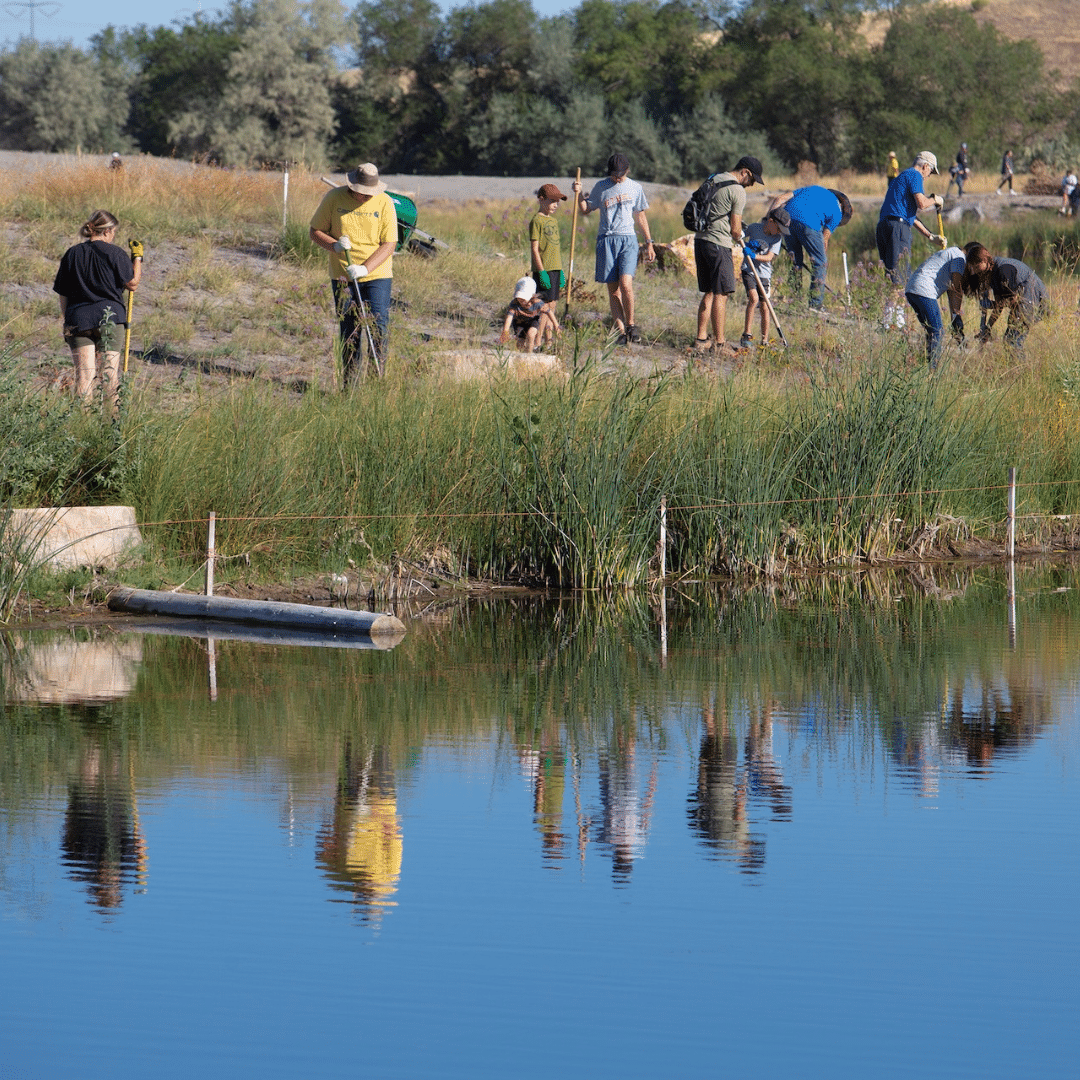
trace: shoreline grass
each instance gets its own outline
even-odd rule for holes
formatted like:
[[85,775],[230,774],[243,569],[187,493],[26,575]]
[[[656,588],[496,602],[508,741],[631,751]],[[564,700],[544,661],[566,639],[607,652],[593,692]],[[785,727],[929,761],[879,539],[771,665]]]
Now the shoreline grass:
[[[781,574],[790,568],[887,559],[951,525],[955,532],[995,538],[1003,523],[1005,469],[1018,466],[1027,536],[1044,535],[1049,516],[1080,514],[1080,334],[1073,314],[1078,226],[1052,214],[957,230],[956,240],[979,237],[995,250],[1041,250],[1059,314],[1034,332],[1022,358],[996,347],[949,355],[935,376],[924,368],[921,341],[883,337],[872,325],[816,327],[787,352],[752,358],[728,379],[680,371],[644,380],[601,370],[603,295],[579,304],[590,321],[568,334],[562,371],[553,377],[521,382],[503,373],[464,383],[441,375],[431,347],[396,315],[390,376],[344,395],[327,393],[332,355],[322,256],[312,255],[298,221],[325,189],[314,175],[294,177],[289,204],[294,222],[282,232],[280,194],[274,175],[202,170],[170,181],[137,163],[119,180],[56,175],[32,198],[8,177],[0,185],[0,206],[7,220],[31,225],[29,248],[3,255],[16,278],[46,277],[86,212],[116,196],[122,219],[156,243],[183,241],[185,257],[160,291],[159,308],[144,308],[138,332],[165,352],[190,342],[191,356],[251,356],[287,349],[307,377],[302,392],[253,377],[216,384],[196,372],[166,388],[147,380],[128,383],[121,424],[114,431],[79,413],[57,389],[31,390],[11,374],[9,414],[21,421],[2,451],[0,506],[46,504],[60,491],[84,501],[134,504],[155,560],[170,567],[197,566],[205,543],[205,516],[215,511],[225,579],[231,573],[282,579],[292,573],[422,562],[445,574],[607,591],[644,585],[656,576],[659,499],[668,503],[668,569],[676,576]],[[486,207],[422,212],[421,226],[452,243],[438,260],[401,259],[394,290],[411,319],[435,311],[458,327],[464,349],[494,340],[492,325],[525,261],[517,209],[485,230]],[[642,322],[661,344],[688,340],[697,296],[686,275],[642,273],[637,287]],[[29,343],[55,333],[55,315],[28,314],[5,292],[10,333]],[[222,269],[221,251],[259,244],[272,277]],[[649,212],[655,235],[680,235],[679,206],[662,202]],[[35,423],[44,425],[64,454],[35,465]],[[868,314],[880,299],[880,282],[868,271],[852,283]],[[872,215],[861,214],[840,234],[854,251],[872,232]],[[579,258],[591,267],[590,222],[577,239]],[[741,322],[741,302],[729,305],[729,332]],[[16,372],[20,350],[9,347],[4,369]],[[843,288],[835,258],[829,284]]]

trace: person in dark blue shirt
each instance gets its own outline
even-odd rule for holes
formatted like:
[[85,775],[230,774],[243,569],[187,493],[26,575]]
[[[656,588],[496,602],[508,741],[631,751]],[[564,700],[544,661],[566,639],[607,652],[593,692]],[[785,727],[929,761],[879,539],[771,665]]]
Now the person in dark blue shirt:
[[908,263],[911,250],[911,232],[913,228],[939,246],[942,238],[934,234],[919,221],[917,214],[927,209],[943,207],[942,196],[926,196],[923,189],[924,180],[938,172],[936,156],[927,150],[917,155],[911,168],[903,170],[889,188],[882,206],[876,231],[877,248],[888,276],[895,286],[902,288],[908,277]]
[[823,308],[828,260],[827,254],[830,234],[851,218],[851,203],[844,194],[824,187],[814,185],[779,194],[770,205],[769,212],[783,206],[790,217],[789,231],[784,243],[793,260],[793,277],[797,289],[801,288],[801,272],[804,267],[804,254],[809,258],[811,265],[811,287],[809,297],[809,307],[819,310]]

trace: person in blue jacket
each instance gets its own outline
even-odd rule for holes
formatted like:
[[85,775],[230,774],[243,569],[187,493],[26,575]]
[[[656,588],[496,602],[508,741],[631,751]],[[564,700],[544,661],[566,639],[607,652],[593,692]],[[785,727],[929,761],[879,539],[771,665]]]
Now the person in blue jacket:
[[801,272],[804,267],[804,257],[808,257],[811,265],[811,286],[809,296],[810,309],[823,310],[828,262],[828,245],[831,234],[850,219],[852,211],[850,202],[842,192],[815,185],[779,194],[769,206],[769,213],[783,206],[791,218],[784,244],[793,259],[793,279],[796,289],[801,289]]
[[928,196],[924,193],[924,182],[931,174],[938,174],[937,157],[927,150],[917,154],[911,167],[902,171],[890,187],[882,205],[876,230],[876,239],[879,254],[887,275],[897,288],[902,288],[908,279],[908,262],[911,251],[911,234],[913,228],[939,247],[943,238],[932,233],[917,217],[918,213],[933,208],[941,209],[944,201],[940,195]]

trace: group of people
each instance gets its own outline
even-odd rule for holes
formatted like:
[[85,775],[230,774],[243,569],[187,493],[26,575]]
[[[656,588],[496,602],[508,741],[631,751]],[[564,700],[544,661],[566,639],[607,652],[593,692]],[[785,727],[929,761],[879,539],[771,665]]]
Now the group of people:
[[[694,251],[699,299],[693,354],[733,355],[754,345],[754,321],[760,317],[761,343],[769,341],[771,268],[782,244],[792,257],[792,284],[800,292],[803,270],[810,266],[809,310],[824,310],[830,235],[850,219],[853,207],[844,193],[815,184],[775,195],[760,221],[744,224],[747,188],[764,183],[759,159],[744,155],[731,170],[708,177],[708,211],[694,232]],[[939,171],[935,154],[923,150],[905,170],[891,153],[889,185],[876,228],[878,254],[895,291],[885,320],[900,324],[901,293],[926,330],[928,359],[936,365],[945,335],[938,302],[947,296],[954,334],[962,337],[961,297],[977,296],[983,315],[979,338],[986,341],[1003,310],[1010,312],[1005,342],[1020,349],[1030,326],[1048,311],[1047,289],[1031,268],[1017,260],[993,257],[980,243],[951,248],[919,220],[920,212],[942,208],[943,197],[924,193],[924,181]],[[366,337],[371,361],[381,373],[387,359],[394,253],[399,238],[395,206],[374,164],[367,162],[346,173],[346,183],[327,192],[310,221],[311,240],[326,251],[338,320],[342,367],[347,387],[362,373],[362,339]],[[75,367],[77,398],[89,405],[100,353],[106,402],[115,415],[119,390],[119,338],[127,323],[125,298],[139,286],[143,245],[131,240],[127,253],[113,243],[119,222],[110,212],[99,210],[80,228],[83,241],[65,252],[54,282]],[[607,175],[586,194],[575,180],[572,195],[582,216],[599,211],[594,280],[606,285],[613,330],[620,345],[641,341],[635,315],[634,276],[641,254],[649,264],[656,258],[643,187],[629,176],[630,161],[618,152],[607,161]],[[560,328],[555,307],[566,284],[555,212],[568,197],[552,182],[537,189],[538,208],[529,229],[531,274],[518,281],[502,327],[501,341],[515,339],[529,352],[553,341]],[[736,252],[741,253],[741,277],[747,298],[743,332],[737,347],[725,342],[727,300],[736,290]],[[913,230],[943,249],[908,275]],[[1071,172],[1063,180],[1063,192],[1074,209],[1080,186]],[[1011,154],[1007,150],[1001,171],[1011,190]],[[956,158],[966,177],[966,144]]]

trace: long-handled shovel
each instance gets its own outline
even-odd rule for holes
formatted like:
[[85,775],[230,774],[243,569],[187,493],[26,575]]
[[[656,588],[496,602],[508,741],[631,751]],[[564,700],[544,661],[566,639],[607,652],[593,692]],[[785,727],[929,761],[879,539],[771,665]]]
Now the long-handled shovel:
[[[358,280],[347,274],[353,299],[359,313],[360,323],[366,334],[370,356],[373,360],[379,377],[384,377],[384,367],[381,355],[376,349],[367,309],[360,292]],[[347,235],[338,239],[342,247],[348,254],[348,266],[354,265]]]
[[[573,280],[574,259],[576,236],[576,223],[580,198],[580,192],[575,189],[572,217],[571,244],[570,249],[569,268],[567,278],[567,289],[563,320],[567,318],[569,312],[571,299]],[[576,172],[576,183],[580,186],[581,171],[580,166]]]
[[759,276],[753,256],[748,250],[744,248],[744,254],[748,261],[759,292],[780,338],[786,348],[788,343],[777,318],[775,310]]
[[123,362],[123,373],[126,375],[128,371],[128,362],[131,333],[131,328],[133,304],[133,292],[129,290],[126,305],[126,321],[124,341]]
[[938,238],[937,242],[943,251],[948,245],[945,237],[943,223],[942,211],[941,207],[936,207],[936,220],[938,232]]

